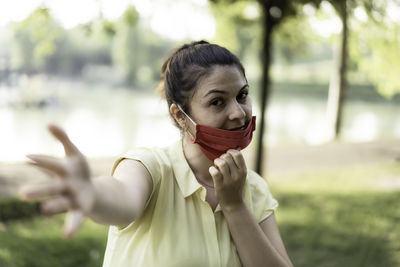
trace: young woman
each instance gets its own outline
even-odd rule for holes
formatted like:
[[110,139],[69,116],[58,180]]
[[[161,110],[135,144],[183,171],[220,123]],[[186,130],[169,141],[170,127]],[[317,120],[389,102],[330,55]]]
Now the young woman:
[[68,211],[65,224],[65,234],[69,236],[76,232],[86,215],[97,222],[110,225],[107,247],[103,266],[172,266],[176,267],[185,266],[227,266],[292,266],[280,236],[274,214],[278,204],[271,194],[265,181],[254,172],[247,169],[241,150],[250,143],[255,126],[248,86],[244,69],[237,57],[223,47],[202,41],[184,45],[176,50],[163,65],[161,91],[165,96],[172,118],[181,131],[181,140],[169,147],[163,148],[134,149],[116,161],[111,175],[92,179],[85,158],[71,142],[63,130],[53,125],[49,126],[50,132],[63,144],[66,154],[64,159],[35,155],[28,156],[36,166],[52,171],[62,178],[43,185],[30,186],[22,192],[27,199],[47,198],[42,205],[45,212],[51,213]]

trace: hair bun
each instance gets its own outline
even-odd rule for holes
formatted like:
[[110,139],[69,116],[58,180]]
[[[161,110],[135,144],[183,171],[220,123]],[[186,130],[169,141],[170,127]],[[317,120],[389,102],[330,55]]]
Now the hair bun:
[[164,83],[164,79],[162,77],[162,79],[159,83],[155,91],[156,91],[156,92],[162,99],[166,99],[166,95]]

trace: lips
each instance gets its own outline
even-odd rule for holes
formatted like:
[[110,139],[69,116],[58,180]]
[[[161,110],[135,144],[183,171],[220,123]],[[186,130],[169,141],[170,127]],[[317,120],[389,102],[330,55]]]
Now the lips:
[[228,129],[231,131],[241,130],[245,129],[245,126],[241,126],[243,127],[233,128],[235,129]]
[[228,129],[230,131],[242,130],[246,129],[247,126],[249,122],[246,122],[245,124],[241,126],[236,128]]

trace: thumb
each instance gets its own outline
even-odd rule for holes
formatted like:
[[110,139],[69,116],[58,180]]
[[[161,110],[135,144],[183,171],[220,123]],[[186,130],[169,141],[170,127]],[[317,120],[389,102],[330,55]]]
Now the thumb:
[[66,154],[68,156],[74,155],[79,153],[79,151],[77,147],[72,143],[67,134],[62,128],[58,126],[53,124],[49,124],[48,127],[48,129],[55,138],[62,143],[63,146]]
[[209,172],[212,177],[214,183],[215,189],[217,189],[221,187],[223,183],[223,179],[222,175],[216,167],[212,166],[209,168]]
[[82,211],[78,210],[72,210],[67,213],[64,226],[64,236],[67,238],[69,238],[78,231],[81,226],[83,222],[85,217]]

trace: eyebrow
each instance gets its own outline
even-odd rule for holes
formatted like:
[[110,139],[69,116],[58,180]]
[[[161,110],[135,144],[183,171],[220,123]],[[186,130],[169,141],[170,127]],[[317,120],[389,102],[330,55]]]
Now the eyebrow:
[[[213,93],[216,93],[225,94],[228,92],[226,91],[215,89],[213,89],[209,91],[203,96],[205,97]],[[239,92],[245,88],[249,86],[248,85],[247,82],[245,85],[240,88]]]

